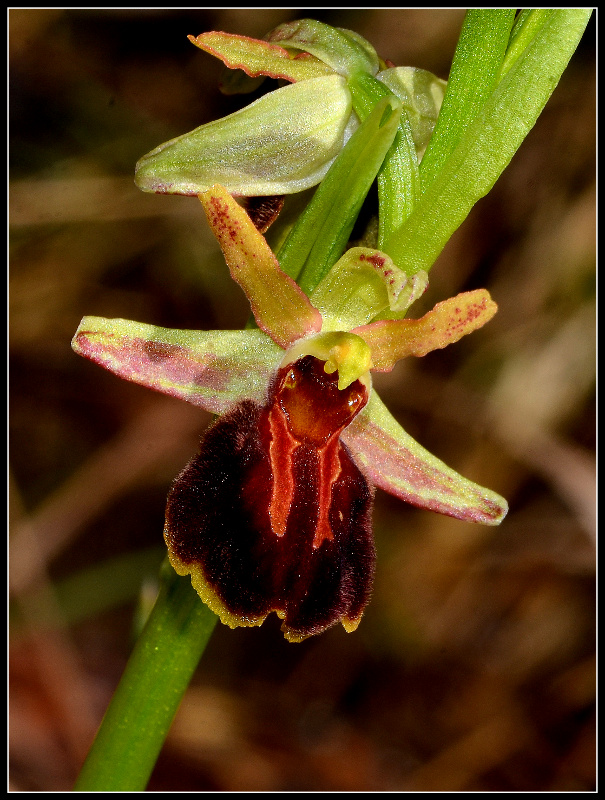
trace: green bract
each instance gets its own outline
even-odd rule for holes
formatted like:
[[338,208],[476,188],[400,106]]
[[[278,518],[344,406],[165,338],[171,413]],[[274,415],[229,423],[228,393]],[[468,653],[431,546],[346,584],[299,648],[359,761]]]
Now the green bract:
[[381,242],[381,246],[407,274],[430,269],[452,234],[461,224],[477,201],[488,193],[534,124],[556,86],[588,23],[592,9],[541,9],[524,11],[514,23],[514,10],[486,9],[468,12],[453,64],[439,120],[419,168],[422,187],[411,214]]

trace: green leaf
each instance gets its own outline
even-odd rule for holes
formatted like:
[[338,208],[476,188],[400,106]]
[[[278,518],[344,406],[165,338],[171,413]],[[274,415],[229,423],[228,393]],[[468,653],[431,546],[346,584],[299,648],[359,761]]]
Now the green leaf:
[[[378,244],[380,248],[385,239],[404,222],[411,212],[420,189],[417,153],[410,122],[406,112],[402,111],[393,142],[387,153],[378,175],[379,222]],[[369,75],[361,73],[354,76],[349,83],[353,97],[354,109],[363,121],[381,97],[397,97],[383,83]]]
[[[421,270],[428,271],[453,233],[464,220],[475,203],[489,192],[533,126],[553,91],[578,44],[590,16],[591,9],[567,9],[553,11],[528,41],[525,48],[499,82],[472,122],[460,136],[458,143],[417,202],[412,214],[382,247],[405,272],[412,275]],[[425,165],[429,149],[420,165]]]
[[531,40],[536,34],[539,29],[553,13],[555,9],[525,9],[520,11],[517,17],[512,31],[507,49],[505,58],[502,64],[499,75],[499,81],[521,55]]
[[495,87],[509,40],[514,17],[514,9],[475,9],[467,12],[455,54],[437,125],[425,153],[420,170],[423,186],[429,186],[461,139],[465,132],[476,118]]

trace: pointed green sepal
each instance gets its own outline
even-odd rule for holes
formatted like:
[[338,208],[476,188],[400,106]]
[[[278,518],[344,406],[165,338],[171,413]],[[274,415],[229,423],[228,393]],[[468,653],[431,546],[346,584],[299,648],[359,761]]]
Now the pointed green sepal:
[[456,342],[463,336],[481,327],[495,315],[498,307],[485,289],[479,289],[474,291],[462,293],[439,303],[420,319],[384,320],[355,328],[353,332],[361,336],[371,349],[374,371],[390,371],[398,360],[410,356],[423,356],[432,351]]
[[233,331],[207,331],[173,330],[127,320],[84,317],[72,341],[72,346],[75,352],[91,360],[120,377],[193,404],[213,413],[223,413],[244,398],[264,402],[269,380],[283,357],[283,351],[259,330]]
[[351,96],[343,77],[333,74],[289,85],[271,92],[244,108],[226,117],[207,124],[161,145],[140,159],[135,169],[135,184],[144,191],[169,194],[198,195],[220,182],[231,194],[249,196],[279,195],[299,192],[320,182],[345,143],[347,124],[351,115]]
[[367,405],[341,435],[341,439],[355,455],[355,459],[370,480],[378,487],[416,506],[467,521],[491,525],[499,524],[507,513],[508,506],[505,500],[494,492],[478,485],[460,475],[426,450],[406,433],[388,411],[374,391]]
[[282,271],[276,258],[263,236],[258,231],[245,210],[239,205],[223,187],[216,185],[211,190],[200,195],[210,226],[220,245],[233,278],[242,288],[248,298],[258,326],[285,350],[301,337],[321,331],[323,318],[294,280]]

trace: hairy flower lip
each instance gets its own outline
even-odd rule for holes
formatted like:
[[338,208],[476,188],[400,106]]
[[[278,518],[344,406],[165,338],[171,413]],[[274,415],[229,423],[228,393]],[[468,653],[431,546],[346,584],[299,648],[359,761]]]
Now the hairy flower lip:
[[198,453],[173,484],[167,504],[165,535],[171,562],[179,574],[191,574],[192,582],[200,597],[231,627],[258,625],[273,611],[283,620],[282,630],[289,641],[301,641],[341,622],[348,631],[356,628],[370,596],[375,557],[371,526],[372,489],[338,434],[367,400],[367,391],[360,382],[341,392],[314,356],[304,356],[291,365],[280,368],[272,380],[263,405],[244,400],[213,424],[204,436]]

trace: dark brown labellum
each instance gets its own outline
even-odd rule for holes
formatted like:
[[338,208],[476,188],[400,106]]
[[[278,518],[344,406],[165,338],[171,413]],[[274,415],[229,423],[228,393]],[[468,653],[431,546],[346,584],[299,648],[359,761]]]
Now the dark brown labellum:
[[245,400],[217,421],[206,433],[199,452],[176,480],[168,499],[165,535],[173,565],[180,574],[192,574],[192,582],[204,601],[230,626],[259,624],[274,610],[282,618],[284,635],[296,642],[341,622],[348,631],[356,628],[371,592],[375,555],[371,526],[372,489],[338,436],[367,401],[367,388],[357,380],[343,391],[337,388],[337,375],[326,375],[323,362],[309,355],[294,363],[279,370],[269,393],[269,401],[264,407]]

